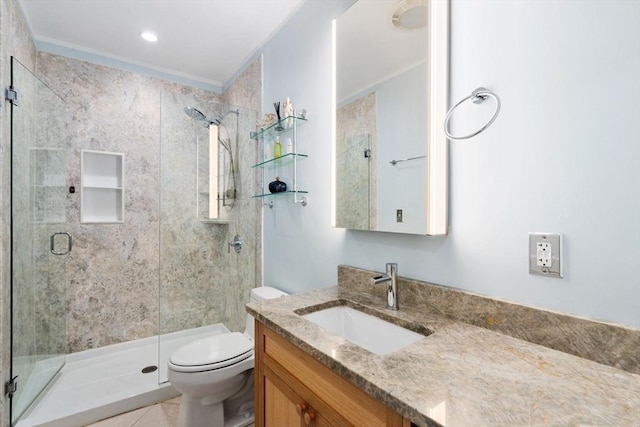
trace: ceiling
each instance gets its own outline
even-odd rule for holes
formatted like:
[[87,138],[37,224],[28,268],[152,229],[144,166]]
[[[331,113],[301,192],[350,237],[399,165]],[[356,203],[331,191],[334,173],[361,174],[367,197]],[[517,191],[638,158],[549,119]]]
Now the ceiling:
[[[396,8],[404,3],[397,0],[360,0],[337,19],[336,28],[336,39],[337,47],[336,58],[337,88],[337,99],[339,103],[373,86],[414,67],[426,61],[428,32],[426,27],[409,30],[395,29],[391,19]],[[416,1],[406,1],[410,4],[423,4]]]
[[[101,58],[107,66],[110,60],[121,64],[128,64],[197,83],[198,85],[220,90],[258,50],[298,9],[305,0],[19,0],[30,26],[38,49],[64,54],[74,57]],[[152,44],[139,37],[142,31],[153,31],[158,37],[158,41]]]

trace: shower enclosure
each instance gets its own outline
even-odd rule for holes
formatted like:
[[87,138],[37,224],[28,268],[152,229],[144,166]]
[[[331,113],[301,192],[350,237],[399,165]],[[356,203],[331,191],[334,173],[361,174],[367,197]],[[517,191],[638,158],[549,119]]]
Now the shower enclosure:
[[[166,360],[176,347],[206,334],[243,330],[250,290],[256,285],[260,204],[251,198],[257,186],[255,170],[256,144],[250,137],[258,117],[255,111],[226,104],[222,95],[152,83],[151,90],[134,107],[137,113],[104,110],[99,117],[83,116],[75,98],[63,100],[19,62],[13,61],[12,86],[19,90],[19,104],[12,106],[12,374],[20,384],[10,400],[13,426],[60,425],[81,425],[160,400],[172,393],[167,382]],[[124,224],[80,224],[78,194],[79,158],[81,148],[126,153],[125,220]],[[124,128],[131,133],[126,139],[98,134],[103,129]],[[198,121],[185,114],[185,107],[197,108],[207,119]],[[242,236],[243,247],[238,253],[229,246],[235,235]],[[85,125],[97,134],[86,134]],[[214,204],[218,214],[211,215]]]
[[19,385],[12,394],[11,415],[12,422],[18,419],[65,363],[65,268],[67,256],[72,246],[71,236],[67,233],[66,210],[65,102],[17,60],[12,57],[11,68],[12,86],[20,96],[11,106],[12,134],[12,217],[11,376]]

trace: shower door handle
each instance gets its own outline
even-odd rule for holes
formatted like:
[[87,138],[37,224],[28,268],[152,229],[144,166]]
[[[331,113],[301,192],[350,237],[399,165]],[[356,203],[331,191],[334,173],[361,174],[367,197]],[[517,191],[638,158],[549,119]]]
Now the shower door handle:
[[[72,248],[72,236],[67,232],[55,232],[57,233],[53,233],[50,237],[50,250],[52,254],[57,255],[65,255],[71,252]],[[55,249],[55,236],[57,236],[58,235],[66,235],[67,237],[67,246],[66,251],[60,252],[56,252]]]

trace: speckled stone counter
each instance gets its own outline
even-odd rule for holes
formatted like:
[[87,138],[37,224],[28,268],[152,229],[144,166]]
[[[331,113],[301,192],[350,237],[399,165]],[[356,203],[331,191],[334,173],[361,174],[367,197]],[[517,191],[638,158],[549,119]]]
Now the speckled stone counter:
[[[631,373],[483,328],[447,318],[409,305],[401,306],[398,312],[386,310],[380,296],[343,287],[334,287],[246,305],[248,313],[342,376],[420,426],[640,426],[640,375]],[[373,354],[323,329],[299,315],[336,304],[335,300],[414,330],[432,330],[432,334],[405,348],[385,356]]]

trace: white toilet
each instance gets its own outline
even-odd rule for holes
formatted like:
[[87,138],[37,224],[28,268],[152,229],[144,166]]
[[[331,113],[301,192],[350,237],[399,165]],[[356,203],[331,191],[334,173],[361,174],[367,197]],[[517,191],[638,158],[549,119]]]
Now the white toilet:
[[[183,394],[178,416],[178,427],[243,427],[254,422],[254,396],[253,379],[254,357],[254,318],[248,314],[244,334],[237,332],[224,333],[197,340],[179,348],[171,354],[168,363],[168,379],[175,388]],[[277,298],[288,294],[271,287],[258,287],[251,291],[250,302]]]

